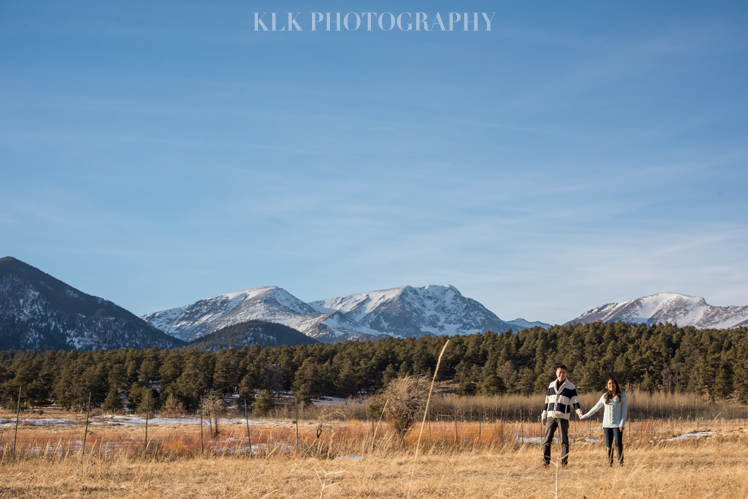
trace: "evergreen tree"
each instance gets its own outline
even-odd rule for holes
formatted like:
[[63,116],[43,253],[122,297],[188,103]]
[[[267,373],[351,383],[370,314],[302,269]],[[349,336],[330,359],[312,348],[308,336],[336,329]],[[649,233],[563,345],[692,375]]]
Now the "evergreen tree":
[[242,401],[246,400],[248,404],[254,401],[254,394],[257,387],[257,383],[252,374],[248,372],[248,374],[244,376],[238,387],[238,392],[239,396]]
[[104,412],[112,414],[117,412],[123,409],[123,404],[119,396],[117,388],[111,388],[104,401],[103,408]]
[[504,393],[506,389],[503,381],[500,377],[495,374],[492,374],[487,377],[483,381],[480,386],[480,393],[484,395],[498,395]]
[[717,397],[727,397],[733,393],[733,373],[730,364],[727,360],[723,360],[720,366],[715,383],[714,395]]
[[263,390],[257,399],[252,406],[253,408],[253,414],[259,416],[263,416],[273,411],[275,407],[275,398],[273,392],[270,390]]
[[234,349],[227,349],[220,352],[216,359],[215,370],[213,378],[213,388],[224,395],[234,393],[236,387],[239,382],[238,378],[239,370],[239,362]]
[[292,400],[295,405],[312,405],[312,397],[306,385],[302,384],[293,391],[293,398]]
[[394,365],[390,363],[387,366],[384,372],[382,379],[382,386],[386,388],[392,380],[397,378],[397,371],[394,366]]

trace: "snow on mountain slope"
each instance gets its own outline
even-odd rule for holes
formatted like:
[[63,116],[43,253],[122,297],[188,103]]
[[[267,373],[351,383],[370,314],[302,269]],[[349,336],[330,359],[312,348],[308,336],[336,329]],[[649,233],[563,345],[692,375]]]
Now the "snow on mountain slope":
[[82,350],[128,348],[149,348],[154,345],[163,348],[175,348],[183,345],[183,343],[151,326],[131,313],[111,302],[95,296],[88,295],[49,275],[13,257],[0,258],[0,350],[11,349],[25,349]]
[[265,287],[225,294],[201,300],[193,304],[147,315],[142,318],[156,328],[186,341],[191,341],[228,326],[252,320],[259,320],[286,325],[320,341],[332,342],[356,339],[378,338],[383,336],[420,337],[426,334],[443,335],[468,334],[485,330],[502,331],[509,329],[519,330],[525,327],[504,322],[478,302],[464,297],[453,286],[426,286],[422,288],[402,287],[322,300],[306,304],[281,288]]
[[[150,324],[168,334],[187,341],[191,341],[228,326],[255,320],[259,320],[283,324],[298,330],[300,325],[309,331],[313,331],[322,314],[318,314],[315,310],[283,289],[273,286],[256,288],[224,294],[201,300],[192,304],[146,315],[142,318]],[[307,331],[302,331],[308,335]]]
[[674,293],[661,293],[625,302],[607,304],[588,311],[568,323],[584,323],[598,321],[606,322],[615,321],[623,321],[650,324],[667,322],[675,324],[681,327],[690,326],[698,328],[728,328],[744,325],[748,319],[748,306],[736,306],[722,307],[708,305],[704,298],[688,296]]
[[462,296],[458,290],[452,286],[430,285],[418,288],[409,286],[333,298],[311,302],[311,306],[320,313],[337,311],[354,321],[382,334],[401,337],[420,337],[426,334],[444,335],[467,334],[489,330],[504,331],[511,328],[511,325],[500,319],[477,301]]

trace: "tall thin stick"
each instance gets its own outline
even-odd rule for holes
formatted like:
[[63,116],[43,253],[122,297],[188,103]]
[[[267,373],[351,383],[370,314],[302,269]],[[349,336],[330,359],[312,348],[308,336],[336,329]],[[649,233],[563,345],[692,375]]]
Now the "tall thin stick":
[[456,450],[459,450],[458,432],[457,419],[457,414],[455,414],[453,418],[454,425],[455,431],[455,446]]
[[413,462],[413,467],[411,473],[411,478],[409,484],[408,493],[407,497],[410,497],[410,493],[420,446],[420,443],[425,424],[433,388],[443,355],[449,342],[449,338],[445,343],[438,358],[437,364],[434,373],[428,396],[418,440]]
[[143,448],[143,453],[147,452],[148,433],[149,411],[150,400],[149,399],[150,393],[150,389],[147,390],[146,411],[145,434],[145,438]]
[[15,457],[15,454],[17,437],[17,433],[19,422],[20,411],[21,391],[22,389],[19,385],[19,392],[17,408],[17,414],[14,433],[14,440],[12,454],[12,458],[14,461]]
[[244,399],[245,403],[244,409],[245,415],[245,419],[246,423],[249,446],[250,457],[252,457],[252,445],[251,441],[250,430],[248,420],[247,404],[247,400],[246,398]]
[[296,435],[295,450],[298,455],[299,449],[299,439],[298,418],[298,406],[297,404],[295,408],[296,418],[294,422],[296,427]]
[[89,422],[90,409],[91,399],[91,392],[89,392],[89,397],[88,401],[87,410],[86,421],[84,431],[84,437],[82,449],[82,461],[85,454],[86,443],[87,437],[87,430]]
[[383,416],[386,410],[387,404],[388,406],[389,399],[387,399],[383,408],[380,414],[380,417],[376,426],[372,437],[372,441],[371,452],[373,452],[376,433],[378,429],[381,422]]
[[203,399],[201,395],[200,400],[200,434],[201,450],[201,454],[205,453],[204,452],[203,433]]

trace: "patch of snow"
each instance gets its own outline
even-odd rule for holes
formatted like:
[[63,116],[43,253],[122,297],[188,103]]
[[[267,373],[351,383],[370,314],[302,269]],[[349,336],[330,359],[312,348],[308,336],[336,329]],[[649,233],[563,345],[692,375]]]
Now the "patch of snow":
[[[81,421],[70,419],[44,418],[35,419],[19,418],[19,425],[30,426],[28,425],[37,426],[53,425],[56,426],[73,426],[81,423]],[[12,427],[16,425],[15,419],[0,423],[0,427]]]
[[[90,419],[89,425],[100,426],[104,425],[127,426],[143,426],[147,423],[145,417],[139,416],[98,416]],[[31,425],[36,426],[68,426],[81,425],[85,424],[85,420],[47,418],[29,419],[19,419],[19,424],[27,426]],[[199,417],[164,418],[158,417],[148,419],[148,424],[157,426],[162,425],[195,425],[199,426],[200,421]],[[252,425],[290,426],[291,422],[284,422],[257,420],[250,419],[248,423]],[[246,425],[248,421],[243,418],[221,418],[218,425]],[[0,424],[0,428],[15,426],[15,419],[12,420],[5,420]],[[208,420],[204,418],[203,425],[209,426]]]
[[[516,443],[542,443],[543,439],[542,437],[522,437],[518,436],[514,438]],[[600,440],[594,439],[585,438],[583,439],[570,439],[570,441],[578,442],[593,443],[600,443]],[[560,437],[555,437],[553,440],[554,443],[560,443],[561,441]]]
[[662,440],[662,442],[670,442],[686,440],[694,438],[698,439],[704,437],[708,438],[714,433],[711,431],[700,431],[696,432],[688,433],[667,439]]

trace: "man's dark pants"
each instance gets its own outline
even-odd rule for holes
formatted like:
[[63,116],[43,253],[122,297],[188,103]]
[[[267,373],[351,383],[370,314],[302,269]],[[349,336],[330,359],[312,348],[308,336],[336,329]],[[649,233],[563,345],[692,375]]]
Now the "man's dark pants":
[[548,418],[545,434],[543,441],[543,460],[544,464],[549,464],[551,456],[551,447],[556,429],[559,428],[562,445],[562,452],[561,461],[562,465],[566,465],[568,461],[569,447],[569,439],[568,437],[569,419],[552,418]]

